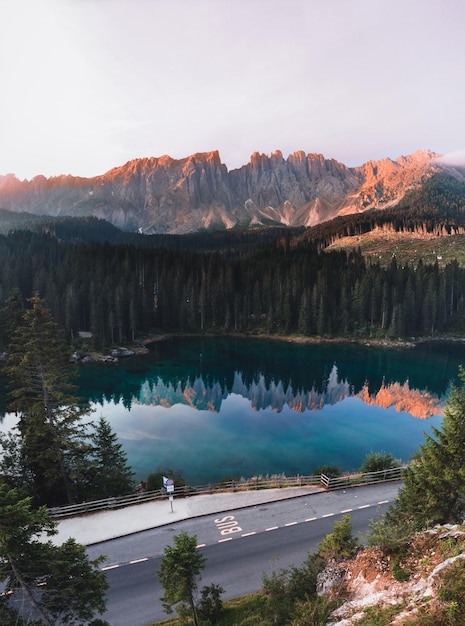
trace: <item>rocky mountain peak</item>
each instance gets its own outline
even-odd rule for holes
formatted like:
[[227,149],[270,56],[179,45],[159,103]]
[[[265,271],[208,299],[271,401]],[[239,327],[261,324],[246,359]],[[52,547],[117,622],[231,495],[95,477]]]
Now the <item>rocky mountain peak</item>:
[[[431,175],[446,168],[434,152],[423,150],[393,160],[388,158],[378,161],[370,161],[359,167],[352,168],[320,154],[297,151],[285,158],[279,149],[268,155],[257,152],[253,153],[248,164],[230,171],[221,161],[219,152],[215,151],[196,153],[181,159],[175,159],[167,155],[135,159],[93,178],[66,176],[48,178],[39,175],[30,181],[20,181],[13,175],[0,176],[0,208],[40,214],[82,216],[91,215],[106,219],[120,228],[148,233],[185,233],[207,228],[230,228],[236,225],[284,224],[295,226],[311,226],[340,215],[393,205],[401,199],[406,191],[420,184]],[[456,167],[450,174],[460,176]]]

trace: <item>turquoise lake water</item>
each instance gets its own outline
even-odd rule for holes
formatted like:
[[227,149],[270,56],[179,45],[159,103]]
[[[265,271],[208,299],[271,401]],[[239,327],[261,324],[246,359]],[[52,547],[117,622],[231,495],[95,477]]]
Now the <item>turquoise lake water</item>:
[[[92,402],[93,417],[106,416],[123,444],[138,480],[146,477],[148,473],[169,467],[179,470],[190,484],[203,484],[224,479],[283,473],[288,475],[311,474],[320,464],[335,464],[348,471],[358,469],[368,451],[385,450],[406,463],[433,426],[440,427],[444,402],[452,379],[456,381],[459,364],[465,363],[465,344],[432,342],[401,350],[350,344],[305,345],[258,339],[183,338],[154,343],[149,355],[122,360],[118,363],[80,366],[80,394]],[[13,416],[7,416],[2,429],[8,428]]]

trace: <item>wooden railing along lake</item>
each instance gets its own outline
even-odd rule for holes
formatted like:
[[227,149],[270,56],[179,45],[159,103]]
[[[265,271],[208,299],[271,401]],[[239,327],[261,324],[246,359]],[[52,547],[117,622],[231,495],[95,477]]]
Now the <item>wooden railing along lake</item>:
[[[236,492],[263,489],[270,489],[309,486],[319,486],[326,490],[332,490],[382,482],[401,480],[404,467],[399,467],[368,473],[355,473],[333,478],[323,475],[299,476],[289,477],[282,475],[268,477],[256,477],[197,486],[183,485],[175,488],[171,495],[179,497],[226,492]],[[128,495],[64,506],[51,508],[50,512],[55,519],[74,516],[78,516],[100,511],[125,507],[143,503],[149,501],[165,499],[169,496],[165,488],[151,491],[142,491]]]

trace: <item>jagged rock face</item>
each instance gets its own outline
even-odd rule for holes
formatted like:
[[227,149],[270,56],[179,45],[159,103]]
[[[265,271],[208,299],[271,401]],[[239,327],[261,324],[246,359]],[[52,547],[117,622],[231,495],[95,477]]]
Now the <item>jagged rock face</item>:
[[[237,225],[283,224],[293,226],[312,226],[342,214],[359,212],[372,208],[382,208],[397,203],[406,192],[445,167],[434,153],[425,151],[393,160],[371,161],[360,167],[349,168],[333,159],[326,159],[321,155],[296,152],[285,159],[279,150],[270,156],[254,152],[249,163],[238,169],[229,171],[221,162],[219,152],[194,154],[179,161],[166,156],[133,160],[98,177],[90,178],[63,176],[48,178],[38,176],[29,181],[20,181],[12,175],[0,176],[0,208],[37,214],[82,216],[90,215],[102,218],[125,230],[139,230],[146,233],[187,233],[207,228],[230,228]],[[451,170],[451,175],[460,176],[458,170]]]
[[307,155],[301,151],[291,154],[286,161],[281,152],[277,151],[269,157],[258,153],[254,153],[249,164],[230,173],[231,185],[237,197],[243,200],[249,213],[258,219],[273,220],[286,225],[309,226],[329,219],[337,213],[344,198],[350,193],[355,191],[360,183],[358,173],[335,161],[325,159],[322,155],[314,154]]

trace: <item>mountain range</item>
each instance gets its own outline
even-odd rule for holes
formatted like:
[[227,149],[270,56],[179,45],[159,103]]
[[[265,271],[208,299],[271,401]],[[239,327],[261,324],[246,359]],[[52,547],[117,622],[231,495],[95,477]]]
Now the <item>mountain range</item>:
[[167,156],[136,159],[96,177],[86,178],[67,175],[48,178],[39,175],[30,180],[19,180],[12,174],[0,176],[0,209],[37,215],[82,217],[92,216],[104,219],[120,229],[148,234],[185,234],[205,230],[221,230],[229,228],[277,225],[310,227],[328,221],[338,216],[361,213],[367,210],[395,207],[409,191],[419,188],[434,175],[441,173],[465,182],[465,166],[450,165],[438,154],[424,149],[409,155],[369,162],[357,167],[350,167],[321,155],[296,151],[285,159],[279,150],[269,156],[255,152],[248,163],[238,169],[229,170],[221,161],[218,151],[199,153],[177,160]]

